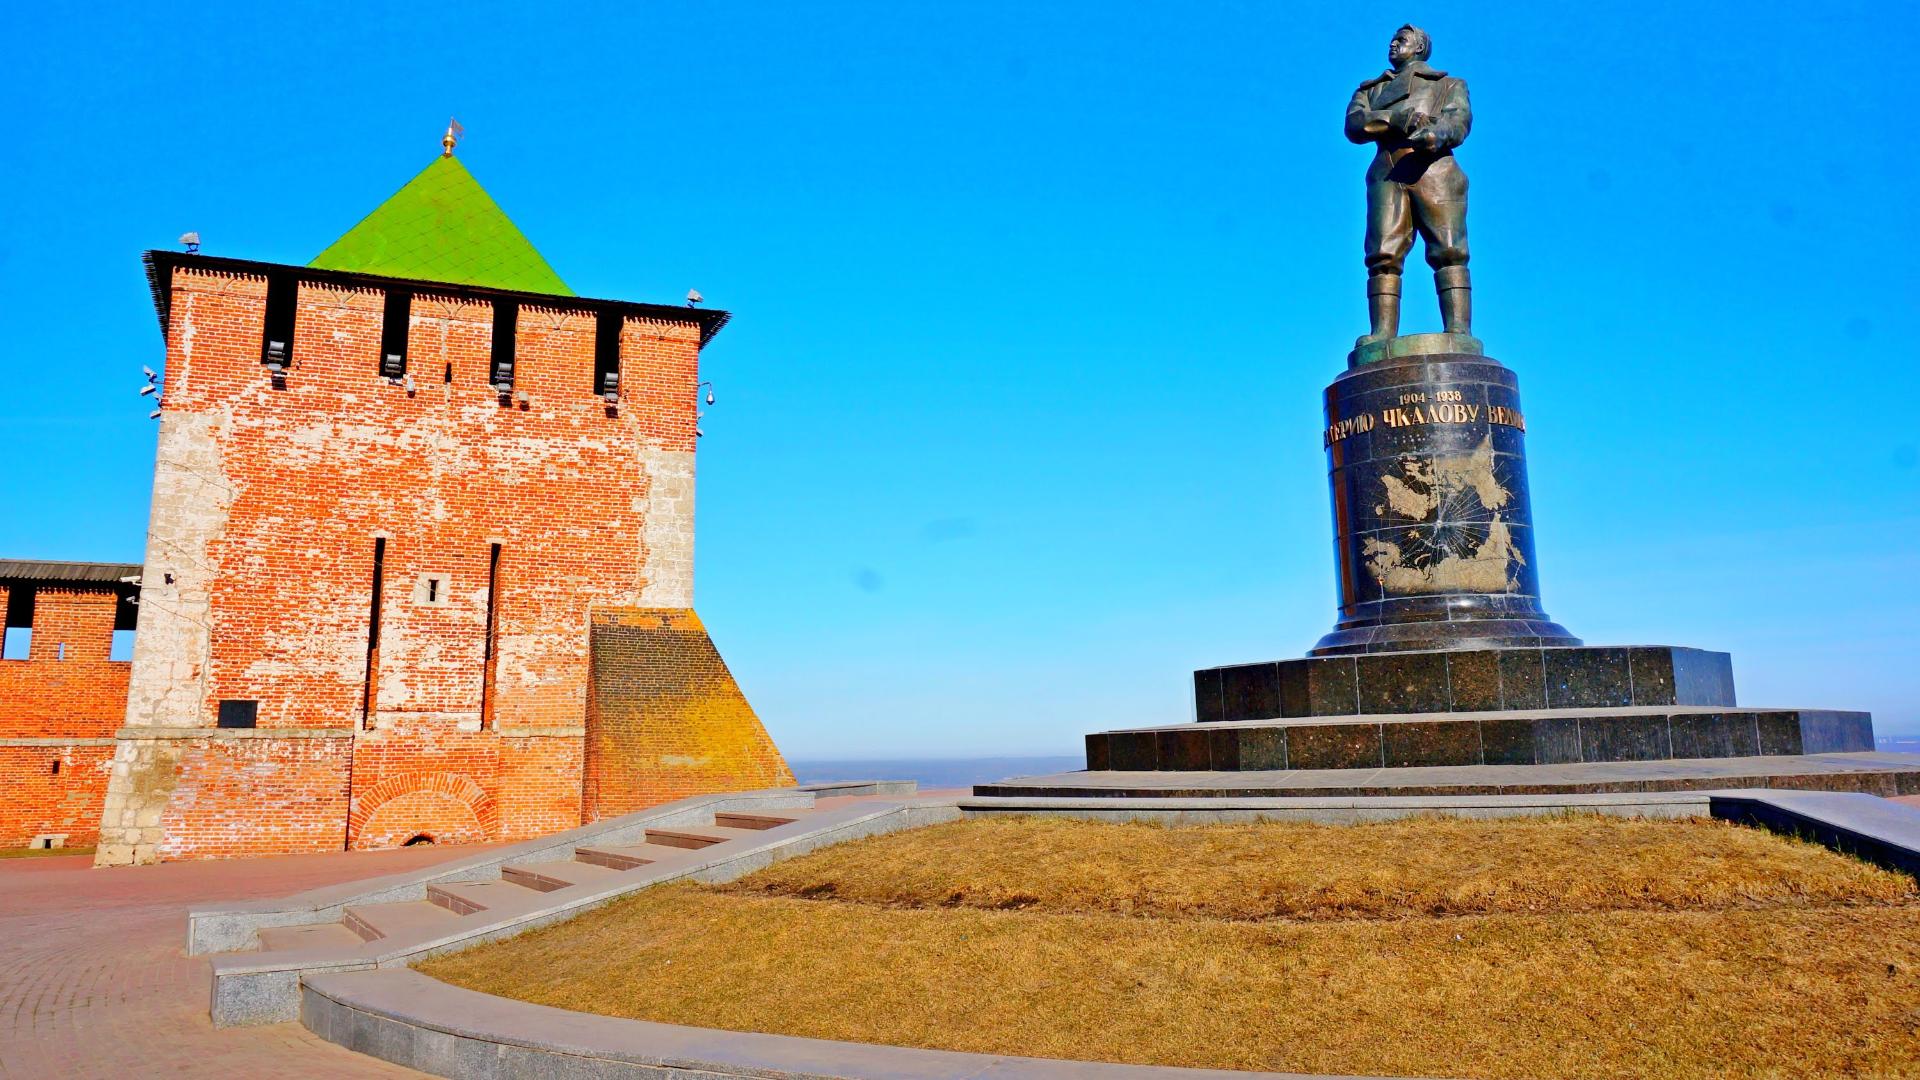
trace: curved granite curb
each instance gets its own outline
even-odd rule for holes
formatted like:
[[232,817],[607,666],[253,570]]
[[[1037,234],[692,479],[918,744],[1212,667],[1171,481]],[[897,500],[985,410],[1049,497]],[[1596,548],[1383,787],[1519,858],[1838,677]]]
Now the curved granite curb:
[[753,1077],[768,1080],[961,1080],[1039,1080],[1044,1077],[1083,1080],[1246,1080],[1332,1080],[1289,1074],[1160,1067],[1029,1058],[898,1047],[690,1027],[581,1013],[501,998],[449,985],[407,969],[330,974],[307,979],[301,1001],[301,1021],[319,1036],[346,1048],[433,1075],[471,1080],[504,1080],[532,1076],[550,1080],[653,1080],[674,1077]]
[[[353,1050],[436,1075],[463,1078],[650,1078],[696,1077],[823,1078],[1015,1078],[1078,1077],[1087,1080],[1156,1080],[1160,1078],[1299,1077],[1295,1074],[1182,1069],[971,1054],[676,1026],[580,1013],[505,999],[451,986],[402,967],[307,973],[298,982],[300,1020],[318,1036]],[[1920,873],[1920,811],[1865,794],[1760,790],[1598,796],[1280,800],[959,799],[939,803],[968,817],[1021,813],[1177,822],[1259,820],[1275,816],[1353,821],[1431,813],[1501,817],[1570,810],[1641,816],[1671,816],[1709,809],[1712,815],[1799,836],[1912,873]]]

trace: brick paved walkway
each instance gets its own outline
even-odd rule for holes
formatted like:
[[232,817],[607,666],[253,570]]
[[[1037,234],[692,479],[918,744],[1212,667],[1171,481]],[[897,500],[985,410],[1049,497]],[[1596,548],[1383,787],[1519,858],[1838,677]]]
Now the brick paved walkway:
[[216,1031],[208,1019],[208,959],[184,956],[186,909],[199,903],[285,895],[322,885],[398,872],[470,854],[476,847],[422,847],[399,850],[183,863],[93,870],[86,856],[0,860],[0,1076],[9,1080],[96,1077],[130,1080],[141,1077],[394,1077],[418,1075],[322,1042],[297,1024]]

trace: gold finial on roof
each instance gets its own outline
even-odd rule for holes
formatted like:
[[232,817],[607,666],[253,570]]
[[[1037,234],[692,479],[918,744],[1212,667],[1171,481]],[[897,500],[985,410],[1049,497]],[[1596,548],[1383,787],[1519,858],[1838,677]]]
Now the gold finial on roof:
[[443,158],[452,156],[455,145],[464,134],[464,127],[455,119],[450,117],[449,124],[442,140],[443,150]]

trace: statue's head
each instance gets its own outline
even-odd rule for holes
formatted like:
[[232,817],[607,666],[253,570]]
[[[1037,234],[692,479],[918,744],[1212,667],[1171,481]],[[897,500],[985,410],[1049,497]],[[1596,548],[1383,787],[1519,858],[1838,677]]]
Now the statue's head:
[[1396,70],[1410,62],[1427,60],[1431,53],[1431,38],[1425,31],[1409,23],[1399,28],[1389,45],[1389,61]]

